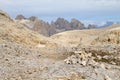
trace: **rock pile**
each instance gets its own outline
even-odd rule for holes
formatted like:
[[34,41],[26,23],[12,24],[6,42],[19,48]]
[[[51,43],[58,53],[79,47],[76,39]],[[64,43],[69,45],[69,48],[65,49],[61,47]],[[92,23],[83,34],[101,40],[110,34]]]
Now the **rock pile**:
[[94,63],[94,61],[91,53],[87,53],[84,51],[74,51],[74,54],[69,57],[63,61],[65,61],[65,63],[70,64],[80,64],[84,66],[88,65],[92,63]]

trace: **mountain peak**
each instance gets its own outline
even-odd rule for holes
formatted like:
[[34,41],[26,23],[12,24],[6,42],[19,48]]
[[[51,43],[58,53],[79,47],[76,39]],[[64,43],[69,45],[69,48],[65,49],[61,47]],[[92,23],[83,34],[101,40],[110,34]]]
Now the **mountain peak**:
[[23,15],[19,14],[21,15],[17,15],[15,19],[18,20],[26,19]]

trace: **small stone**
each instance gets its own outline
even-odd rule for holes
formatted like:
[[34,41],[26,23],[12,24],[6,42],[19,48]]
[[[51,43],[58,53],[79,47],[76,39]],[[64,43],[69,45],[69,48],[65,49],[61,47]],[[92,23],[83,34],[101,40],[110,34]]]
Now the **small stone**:
[[111,66],[108,65],[104,67],[107,69],[111,69]]
[[101,60],[103,58],[101,56],[97,56],[98,60]]
[[87,56],[87,57],[91,57],[92,55],[92,53],[88,53]]
[[110,63],[114,65],[116,65],[116,63],[112,61]]
[[109,76],[105,76],[105,80],[112,80]]
[[106,55],[107,56],[103,56],[104,59],[108,59],[110,57]]
[[83,52],[81,51],[76,51],[73,53],[77,54],[81,54]]
[[86,65],[86,61],[82,61],[81,63],[84,67]]
[[76,59],[72,59],[72,64],[76,64],[78,60]]
[[104,63],[100,64],[100,67],[104,69],[105,69],[105,65],[103,64]]
[[67,59],[66,59],[63,61],[67,64],[72,64],[71,60]]

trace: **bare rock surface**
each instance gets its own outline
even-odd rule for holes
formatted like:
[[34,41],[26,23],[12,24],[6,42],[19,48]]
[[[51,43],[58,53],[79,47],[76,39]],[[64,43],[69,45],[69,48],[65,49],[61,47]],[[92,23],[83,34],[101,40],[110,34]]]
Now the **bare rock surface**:
[[[31,79],[36,80],[40,80],[44,79],[51,80],[57,80],[61,79],[65,80],[67,79],[74,80],[75,78],[79,80],[81,79],[82,80],[86,79],[87,80],[104,80],[104,78],[110,80],[108,79],[110,76],[110,78],[115,80],[119,80],[120,76],[119,77],[120,71],[120,67],[118,66],[113,65],[105,63],[101,63],[95,62],[98,64],[84,65],[80,65],[79,63],[73,64],[67,64],[62,60],[56,60],[45,57],[44,58],[40,52],[33,49],[27,48],[26,47],[19,44],[11,43],[6,43],[4,44],[0,44],[0,56],[1,54],[0,63],[0,72],[1,76],[0,77],[2,80],[6,79],[7,80],[15,79],[22,80],[27,80]],[[109,66],[110,66],[110,68],[106,68]],[[101,66],[99,65],[103,65]],[[104,65],[104,68],[103,66]],[[106,76],[107,74],[107,77]]]

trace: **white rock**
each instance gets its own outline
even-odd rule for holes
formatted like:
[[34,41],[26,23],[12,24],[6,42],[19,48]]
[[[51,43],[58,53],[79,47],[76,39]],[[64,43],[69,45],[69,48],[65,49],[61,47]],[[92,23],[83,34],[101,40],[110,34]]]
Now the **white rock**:
[[108,76],[106,74],[105,79],[106,80],[113,80]]
[[112,61],[110,63],[114,65],[116,65],[116,63]]
[[92,53],[88,53],[87,56],[87,57],[91,57],[92,55]]
[[76,59],[72,59],[72,64],[76,64],[78,60]]
[[103,58],[101,56],[97,56],[98,60],[101,60]]
[[105,65],[103,64],[104,63],[100,64],[100,67],[104,69],[105,69]]
[[74,50],[75,54],[79,54],[77,53],[81,54],[83,52],[81,51],[75,51]]
[[86,61],[82,61],[81,63],[84,67],[86,65]]
[[63,61],[67,64],[72,64],[71,60],[66,59],[66,60]]

